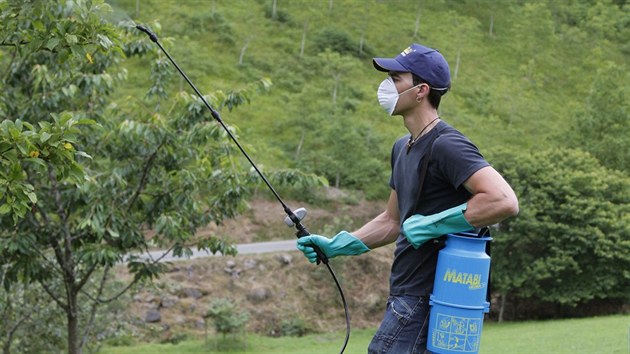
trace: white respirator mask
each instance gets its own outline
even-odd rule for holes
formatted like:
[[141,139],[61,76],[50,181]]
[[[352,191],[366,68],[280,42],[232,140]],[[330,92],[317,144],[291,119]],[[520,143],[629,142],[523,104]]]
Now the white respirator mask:
[[404,91],[399,94],[396,87],[394,82],[391,76],[388,76],[379,86],[377,93],[379,103],[391,117],[398,101],[399,96],[414,88],[418,86],[418,85],[412,87]]

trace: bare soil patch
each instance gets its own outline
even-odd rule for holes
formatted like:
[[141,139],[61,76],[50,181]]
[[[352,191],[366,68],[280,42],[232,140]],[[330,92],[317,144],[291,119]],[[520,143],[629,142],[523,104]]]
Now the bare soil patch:
[[[247,330],[267,335],[282,335],[287,323],[302,324],[310,331],[345,330],[344,311],[338,291],[325,265],[311,265],[298,250],[290,252],[230,257],[212,257],[171,263],[169,272],[153,283],[136,289],[128,298],[125,316],[127,323],[138,336],[159,340],[183,333],[202,336],[205,331],[204,316],[214,299],[228,298],[250,314]],[[353,328],[375,326],[380,322],[387,297],[393,244],[357,257],[341,257],[331,260],[331,265],[341,284],[349,305]],[[293,238],[293,230],[284,225],[282,209],[273,201],[255,200],[241,218],[229,221],[220,226],[213,226],[199,234],[229,235],[230,240],[235,243]],[[341,222],[351,220],[348,230],[353,230],[379,213],[385,205],[381,202],[364,202],[353,205],[334,204],[327,210],[306,206],[309,211],[305,224],[315,234],[320,229],[331,229]],[[122,267],[117,270],[120,280],[130,277]],[[149,314],[153,315],[152,322],[146,322]],[[208,322],[208,327],[212,332],[212,324]]]

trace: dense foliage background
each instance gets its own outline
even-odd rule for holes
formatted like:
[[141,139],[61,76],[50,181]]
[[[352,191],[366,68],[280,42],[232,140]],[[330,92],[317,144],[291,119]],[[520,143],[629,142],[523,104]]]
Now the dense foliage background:
[[[468,135],[519,192],[522,215],[501,225],[496,236],[495,271],[502,307],[514,298],[513,308],[539,303],[541,314],[568,313],[577,305],[608,298],[616,306],[627,301],[630,258],[629,210],[630,98],[630,5],[623,1],[483,1],[276,1],[232,2],[157,2],[118,1],[114,4],[139,22],[160,19],[161,35],[173,38],[171,48],[203,87],[223,88],[258,77],[269,77],[274,84],[270,94],[257,99],[255,103],[225,116],[241,128],[243,136],[257,141],[255,157],[272,166],[290,166],[323,175],[335,186],[361,191],[369,198],[386,198],[390,143],[406,132],[398,117],[388,118],[375,101],[375,90],[384,75],[372,68],[372,56],[394,56],[413,41],[440,49],[450,63],[454,89],[445,96],[440,111],[442,118]],[[128,66],[130,74],[139,82],[147,79],[140,60]],[[139,86],[127,87],[130,93]]]
[[[155,46],[133,28],[134,23],[147,24],[245,143],[249,152],[273,177],[302,198],[318,199],[314,187],[322,181],[309,173],[325,177],[331,185],[377,200],[386,198],[391,142],[406,133],[399,118],[388,117],[376,103],[376,89],[384,75],[372,68],[372,56],[394,56],[413,41],[439,49],[450,63],[454,87],[442,101],[441,117],[469,136],[514,187],[520,199],[521,215],[498,226],[493,260],[494,288],[501,307],[499,318],[543,317],[591,313],[575,310],[606,302],[601,312],[615,312],[630,301],[630,86],[630,5],[625,0],[477,1],[312,1],[264,0],[236,1],[114,0],[0,1],[0,281],[4,284],[0,312],[4,314],[0,332],[5,346],[21,336],[45,335],[60,323],[28,299],[48,296],[64,311],[67,333],[47,344],[78,353],[94,339],[96,309],[116,299],[118,291],[104,292],[109,269],[129,252],[160,245],[185,254],[197,228],[237,215],[258,182],[229,142]],[[164,269],[157,263],[134,258],[130,268],[138,282],[158,276]],[[198,245],[230,253],[230,243],[216,236]],[[27,330],[29,323],[49,323],[40,332]],[[143,236],[147,228],[157,233],[151,241]],[[33,309],[24,311],[23,303],[33,303]]]

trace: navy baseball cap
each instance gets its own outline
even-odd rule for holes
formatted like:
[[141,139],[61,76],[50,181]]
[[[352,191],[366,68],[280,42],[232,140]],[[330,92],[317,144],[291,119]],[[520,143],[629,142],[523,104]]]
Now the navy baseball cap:
[[414,43],[401,52],[396,58],[373,58],[373,65],[377,70],[385,72],[393,71],[400,72],[410,72],[426,81],[433,89],[446,92],[450,87],[451,82],[448,63],[438,50],[427,47]]

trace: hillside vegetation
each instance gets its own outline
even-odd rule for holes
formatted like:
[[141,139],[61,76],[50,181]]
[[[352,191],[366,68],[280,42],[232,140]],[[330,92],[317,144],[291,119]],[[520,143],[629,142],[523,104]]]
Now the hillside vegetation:
[[[524,151],[568,145],[574,118],[586,109],[586,101],[595,79],[616,66],[621,73],[627,72],[630,51],[627,8],[613,2],[567,1],[531,2],[481,0],[477,1],[261,1],[126,1],[111,1],[118,17],[130,16],[138,23],[159,22],[158,32],[170,52],[203,92],[236,88],[261,77],[270,78],[274,85],[268,95],[256,97],[252,104],[231,114],[225,110],[224,119],[240,128],[240,136],[250,144],[256,159],[271,167],[294,167],[323,174],[338,186],[367,190],[370,197],[383,198],[388,170],[389,149],[394,139],[407,133],[398,117],[388,117],[376,103],[376,88],[385,75],[372,69],[372,56],[395,56],[410,43],[417,42],[439,49],[451,64],[452,90],[442,102],[441,116],[473,139],[485,153],[500,147]],[[129,83],[121,92],[135,98],[141,98],[148,88],[150,56],[129,64]],[[171,81],[173,92],[185,85],[176,75]]]

